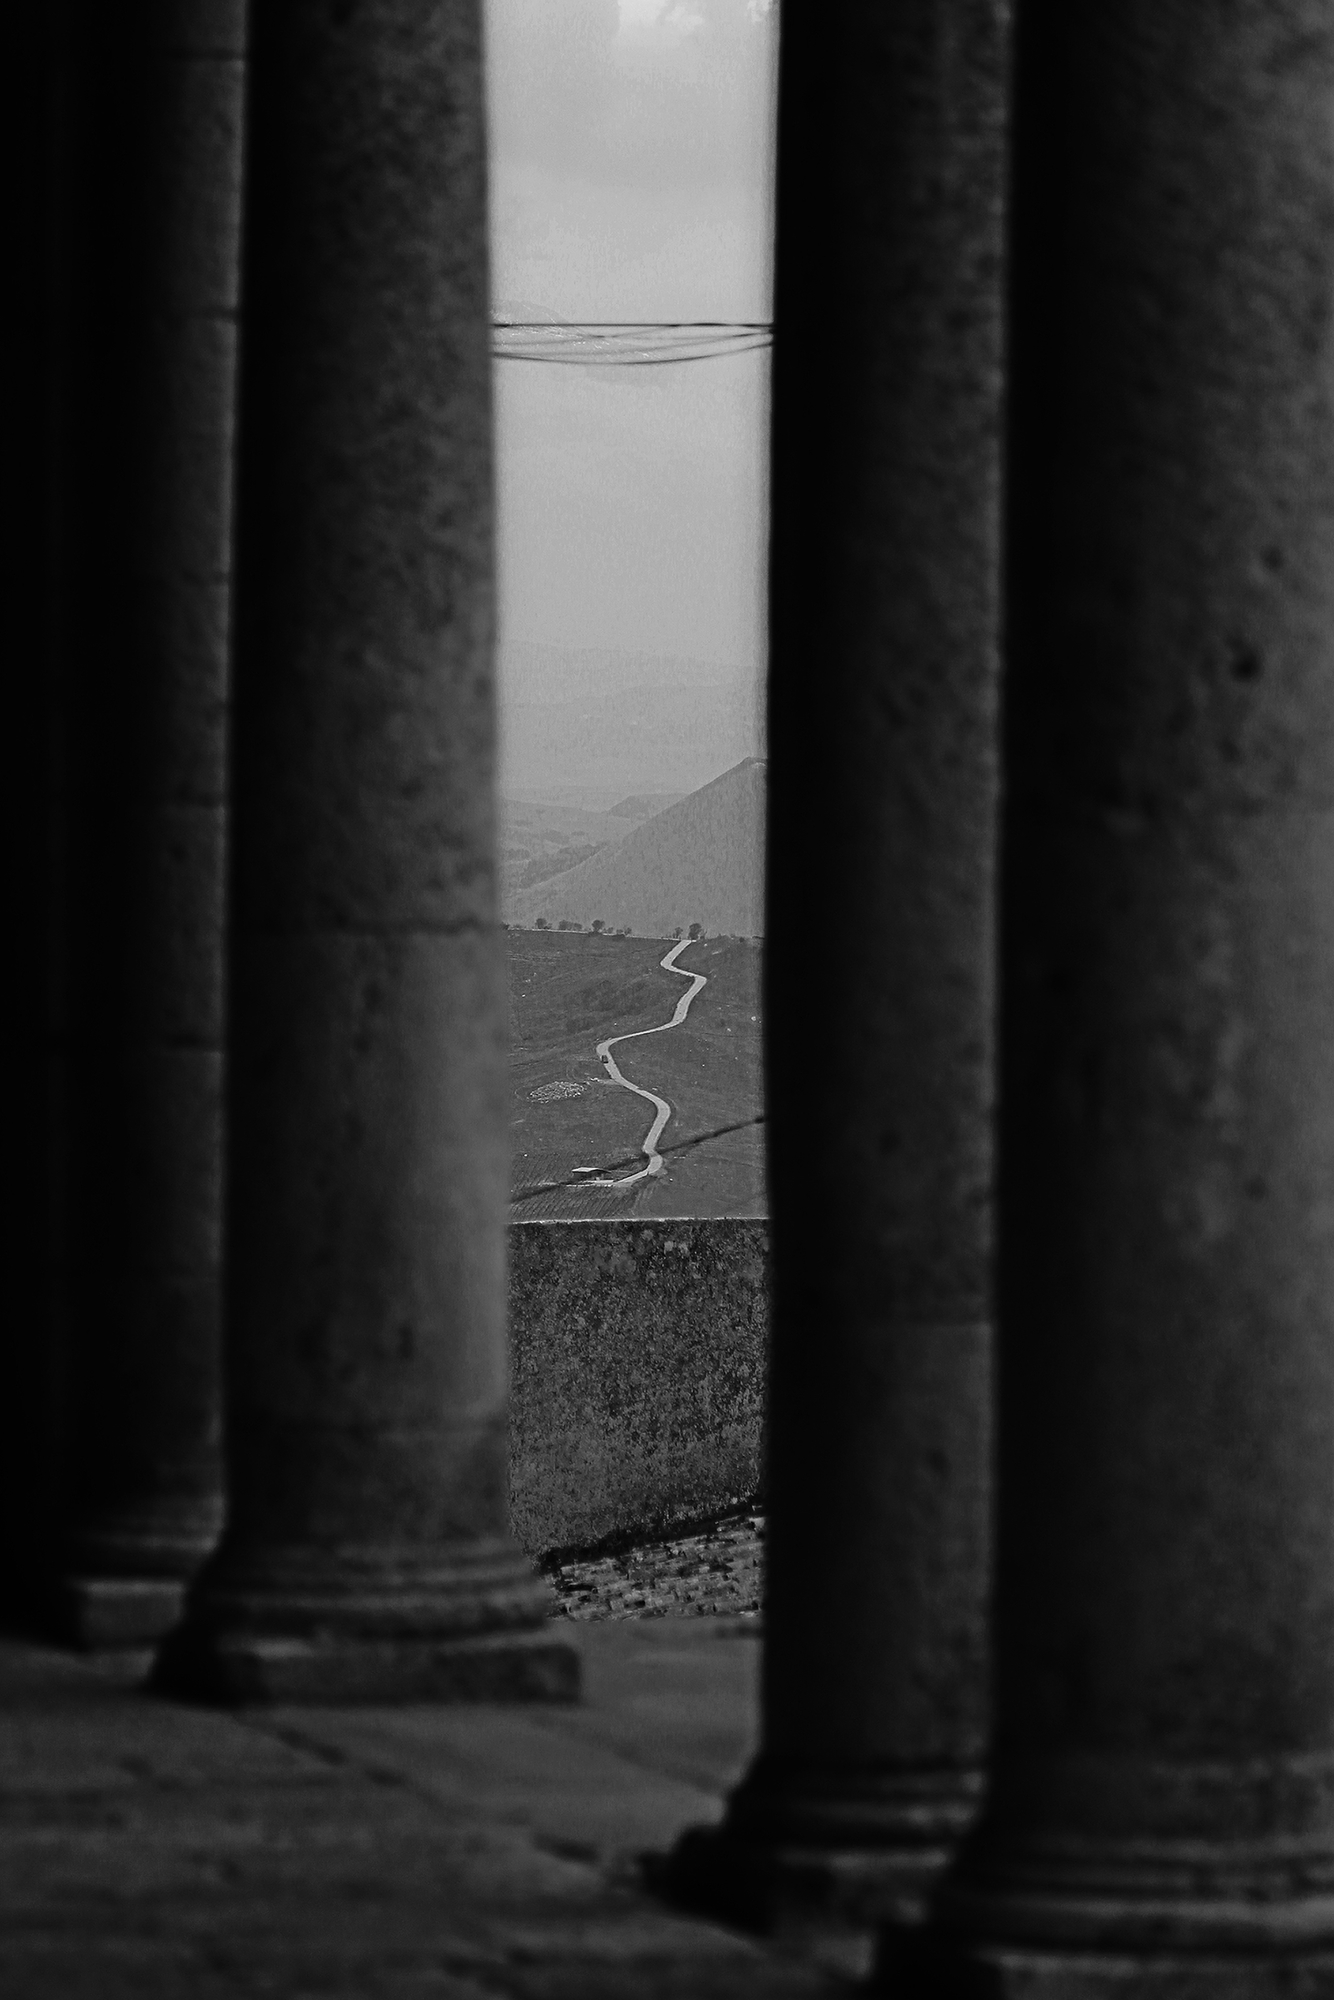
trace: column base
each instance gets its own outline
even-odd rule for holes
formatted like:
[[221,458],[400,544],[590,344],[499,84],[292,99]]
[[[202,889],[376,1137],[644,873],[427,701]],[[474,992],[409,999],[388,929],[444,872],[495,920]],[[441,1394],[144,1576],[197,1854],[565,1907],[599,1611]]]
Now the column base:
[[220,1496],[166,1499],[102,1510],[91,1520],[71,1528],[62,1539],[64,1573],[77,1578],[189,1580],[198,1573],[219,1542],[225,1510]]
[[763,1754],[735,1792],[721,1826],[689,1830],[655,1869],[651,1885],[680,1906],[759,1933],[860,1934],[868,1941],[864,1971],[869,1972],[875,1934],[884,1925],[914,1926],[925,1921],[929,1899],[976,1814],[983,1789],[979,1771],[802,1765]]
[[181,1622],[187,1593],[186,1581],[167,1577],[73,1577],[63,1578],[55,1588],[52,1611],[55,1634],[66,1643],[84,1651],[137,1650],[154,1647]]
[[336,1635],[295,1638],[232,1632],[213,1632],[183,1625],[167,1639],[158,1654],[150,1684],[157,1693],[222,1705],[274,1704],[339,1705],[463,1702],[578,1701],[580,1690],[580,1658],[575,1646],[545,1630],[524,1630],[453,1639],[405,1634],[371,1638]]
[[952,1857],[949,1849],[878,1850],[768,1843],[750,1838],[724,1824],[717,1828],[692,1828],[680,1838],[670,1855],[656,1860],[649,1873],[650,1886],[677,1905],[765,1935],[793,1927],[830,1927],[874,1930],[883,1924],[913,1925],[924,1920],[927,1897]]
[[1334,2000],[1334,1951],[1199,1956],[1040,1951],[1016,1945],[956,1945],[918,1930],[892,1927],[882,1934],[871,1990],[896,2000]]

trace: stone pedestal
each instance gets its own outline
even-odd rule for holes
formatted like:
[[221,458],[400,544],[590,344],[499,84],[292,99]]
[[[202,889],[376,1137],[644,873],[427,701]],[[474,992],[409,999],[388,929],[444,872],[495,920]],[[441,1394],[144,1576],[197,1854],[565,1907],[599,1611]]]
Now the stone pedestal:
[[774,383],[766,1053],[775,1296],[767,1475],[768,1548],[762,1750],[717,1833],[690,1835],[676,1854],[676,1889],[688,1900],[763,1924],[802,1904],[865,1916],[916,1907],[977,1805],[986,1725],[994,821],[997,775],[1000,230],[1005,44],[1003,7],[866,3],[784,20],[781,66]]
[[219,1371],[222,1159],[222,967],[231,491],[239,241],[244,5],[178,3],[122,11],[85,3],[71,8],[61,103],[63,174],[58,592],[63,662],[67,1201],[65,1211],[69,1508],[54,1615],[78,1643],[155,1639],[179,1612],[182,1586],[214,1545],[222,1522]]
[[1163,8],[1138,0],[1114,9],[1029,8],[1016,103],[1013,444],[1002,1001],[997,1736],[989,1811],[939,1896],[932,1944],[910,1986],[901,1938],[886,1942],[885,1989],[935,1994],[1284,1996],[1334,1993],[1334,242],[1334,20],[1299,4]]
[[577,1656],[544,1628],[549,1593],[510,1540],[506,1507],[504,1218],[507,1190],[505,966],[495,904],[490,357],[479,7],[474,0],[299,0],[256,11],[252,40],[238,545],[228,1213],[228,1529],[158,1667],[161,1687],[224,1699],[374,1699],[574,1694]]

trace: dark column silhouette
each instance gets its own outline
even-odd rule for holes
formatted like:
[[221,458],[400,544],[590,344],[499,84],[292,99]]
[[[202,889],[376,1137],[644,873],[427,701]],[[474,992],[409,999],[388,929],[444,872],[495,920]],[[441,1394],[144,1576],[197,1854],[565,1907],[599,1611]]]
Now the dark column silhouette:
[[1005,65],[1005,10],[994,4],[879,6],[867,1],[833,14],[791,9],[781,48],[773,412],[769,814],[765,1018],[775,1301],[768,1453],[768,1544],[762,1749],[717,1834],[688,1836],[672,1871],[680,1893],[762,1923],[808,1897],[862,1910],[913,1906],[976,1808],[985,1735],[994,850],[999,569],[1000,244]]
[[115,9],[89,2],[68,10],[63,60],[58,561],[63,666],[66,911],[64,1014],[68,1039],[65,1241],[71,1514],[63,1549],[63,1620],[84,1644],[154,1638],[180,1614],[182,1584],[208,1553],[221,1526],[219,1385],[225,732],[244,33],[242,0]]
[[[1012,496],[1003,936],[997,1730],[991,1803],[940,1899],[923,1994],[1166,1995],[1229,2000],[1334,1991],[1334,18],[1299,4],[1061,6],[1030,5],[1018,54]],[[908,1991],[901,1938],[885,1950],[887,1990]]]
[[16,10],[6,23],[6,66],[10,82],[0,134],[0,180],[6,194],[0,218],[8,296],[0,334],[4,357],[0,426],[0,655],[4,663],[6,771],[3,792],[9,1049],[5,1097],[4,1192],[0,1199],[5,1337],[0,1342],[0,1598],[7,1613],[31,1615],[42,1607],[55,1557],[60,1514],[52,1212],[56,1151],[53,1132],[55,813],[53,626],[50,527],[53,497],[53,230],[56,154],[55,22],[53,8]]
[[482,76],[478,0],[290,0],[256,9],[252,37],[238,539],[228,1207],[228,1530],[160,1664],[160,1685],[227,1699],[573,1694],[577,1656],[543,1628],[549,1594],[509,1538],[506,1501],[504,1215],[508,1162],[504,956],[495,905],[490,359]]

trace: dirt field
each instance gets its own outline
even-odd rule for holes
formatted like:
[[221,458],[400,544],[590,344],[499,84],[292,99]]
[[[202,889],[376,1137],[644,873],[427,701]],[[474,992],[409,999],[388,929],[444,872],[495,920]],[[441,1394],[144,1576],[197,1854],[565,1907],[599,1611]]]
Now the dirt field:
[[625,1191],[579,1187],[579,1166],[618,1176],[636,1171],[653,1110],[645,1101],[607,1083],[595,1053],[599,1040],[668,1020],[682,993],[682,980],[658,966],[671,941],[513,930],[508,935],[511,1009],[512,1193],[515,1217],[764,1215],[759,998],[760,947],[755,941],[712,939],[690,946],[680,957],[681,968],[704,973],[708,979],[681,1027],[616,1049],[616,1059],[626,1077],[666,1098],[674,1113],[659,1144],[667,1163],[664,1173]]

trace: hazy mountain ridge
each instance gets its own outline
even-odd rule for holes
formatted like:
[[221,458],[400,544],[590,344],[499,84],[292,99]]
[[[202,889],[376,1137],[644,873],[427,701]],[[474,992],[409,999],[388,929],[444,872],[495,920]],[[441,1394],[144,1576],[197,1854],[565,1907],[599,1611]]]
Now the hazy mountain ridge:
[[567,653],[558,648],[516,644],[506,648],[501,661],[501,789],[505,794],[540,793],[557,771],[566,786],[609,789],[608,803],[620,795],[692,792],[720,768],[761,752],[761,706],[755,673],[715,662],[608,653]]
[[638,823],[654,816],[676,803],[685,795],[673,791],[632,795],[616,802],[608,810],[610,816]]
[[503,702],[557,703],[585,696],[605,696],[648,685],[718,686],[757,685],[760,671],[717,660],[604,648],[571,649],[543,643],[511,640],[501,645],[498,656],[498,679]]
[[502,798],[500,802],[502,902],[516,892],[569,869],[591,856],[595,851],[634,830],[639,821],[566,805]]
[[763,929],[763,863],[766,766],[762,760],[750,757],[652,817],[607,849],[550,880],[507,896],[503,913],[508,922],[530,926],[541,916],[555,926],[562,918],[587,926],[600,918],[611,930],[627,926],[637,935],[668,938],[676,928],[698,923],[711,935],[760,936]]

